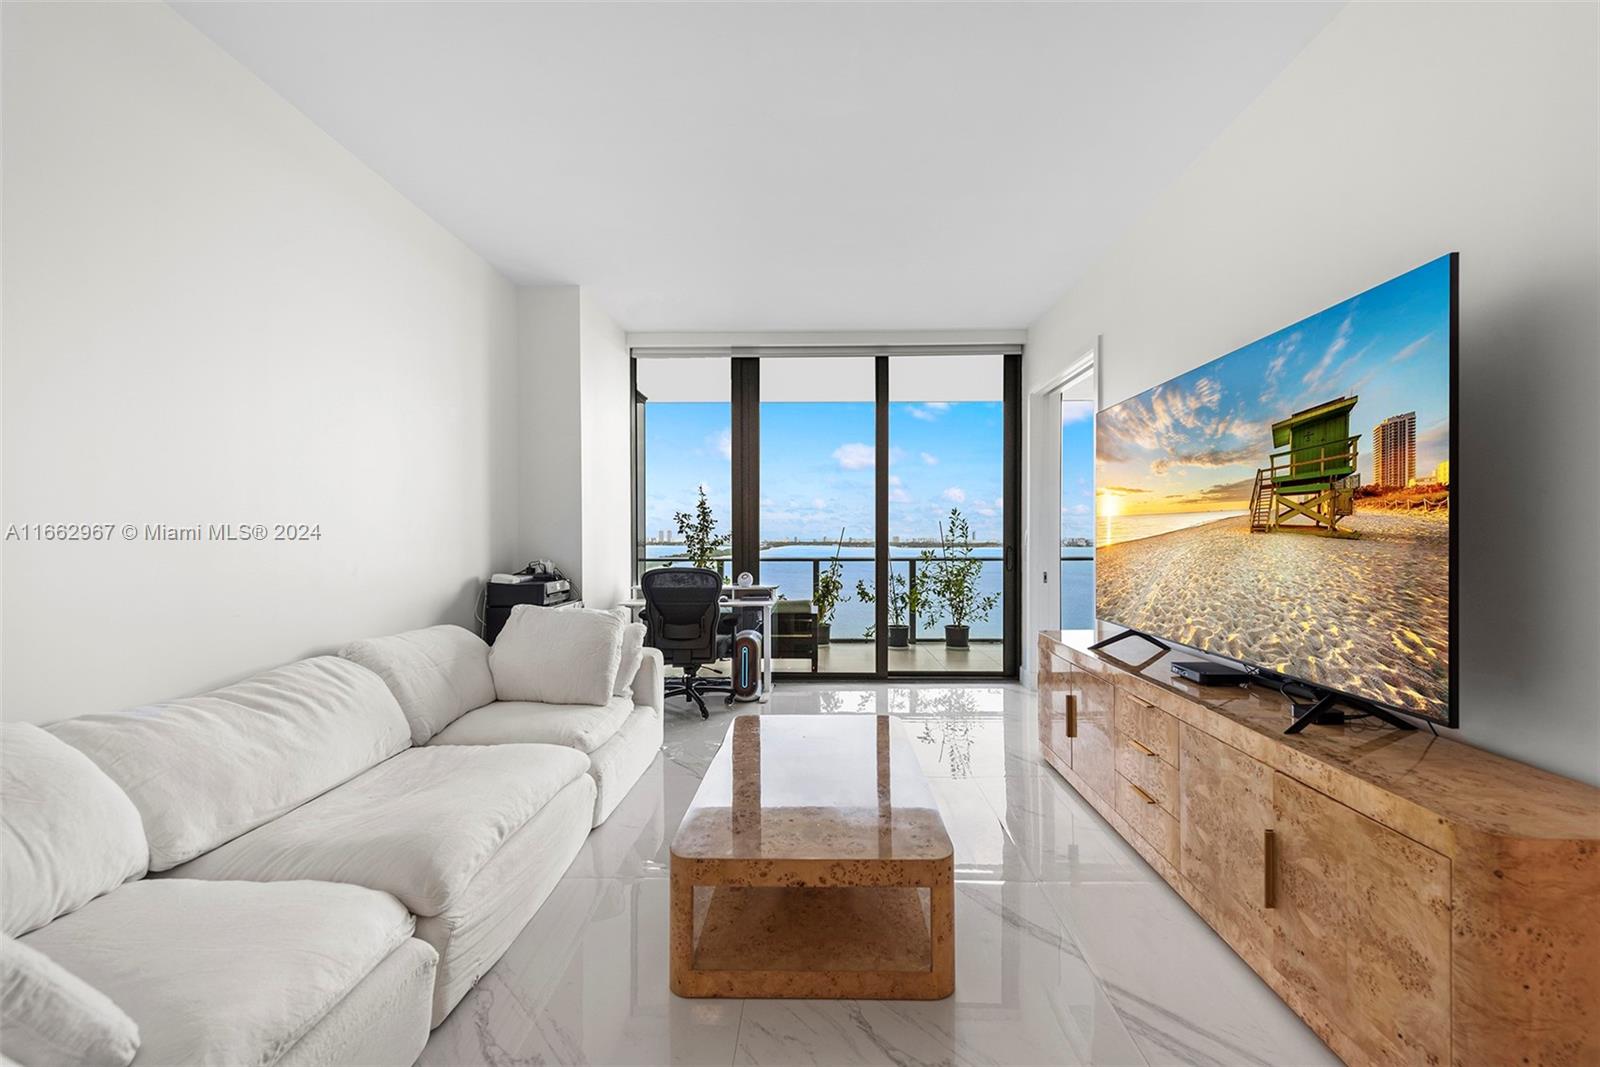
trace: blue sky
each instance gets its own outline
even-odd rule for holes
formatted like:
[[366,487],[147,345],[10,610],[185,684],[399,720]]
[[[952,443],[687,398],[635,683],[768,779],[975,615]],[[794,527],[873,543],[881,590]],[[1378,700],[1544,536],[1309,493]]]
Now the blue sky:
[[1448,354],[1449,260],[1442,257],[1099,413],[1098,475],[1101,500],[1125,514],[1243,509],[1256,469],[1265,465],[1272,450],[1270,424],[1291,414],[1345,395],[1360,397],[1351,414],[1351,433],[1358,434],[1362,482],[1372,481],[1372,429],[1387,416],[1416,411],[1417,475],[1429,473],[1449,455]]
[[[762,464],[762,536],[833,541],[843,526],[849,539],[874,536],[874,405],[869,402],[762,403],[761,412]],[[937,537],[937,525],[955,505],[963,510],[979,539],[998,540],[1001,530],[1003,411],[1001,402],[890,403],[890,535],[905,537]],[[672,512],[692,509],[697,486],[704,483],[723,531],[730,529],[730,408],[726,403],[649,403],[646,412],[646,533],[651,537],[673,528]]]

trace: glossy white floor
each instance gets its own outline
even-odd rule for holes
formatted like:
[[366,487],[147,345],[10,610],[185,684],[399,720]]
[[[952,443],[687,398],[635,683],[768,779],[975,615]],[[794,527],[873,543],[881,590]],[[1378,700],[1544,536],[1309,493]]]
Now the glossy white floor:
[[606,824],[593,833],[578,859],[521,937],[433,1035],[420,1062],[439,1065],[632,1064],[1337,1064],[1336,1058],[1039,757],[1034,700],[1020,685],[870,685],[850,687],[786,683],[763,713],[890,713],[905,716],[941,806],[957,855],[957,992],[939,1002],[683,1000],[667,991],[668,851],[672,835],[734,713],[716,703],[709,723],[669,707],[664,753]]

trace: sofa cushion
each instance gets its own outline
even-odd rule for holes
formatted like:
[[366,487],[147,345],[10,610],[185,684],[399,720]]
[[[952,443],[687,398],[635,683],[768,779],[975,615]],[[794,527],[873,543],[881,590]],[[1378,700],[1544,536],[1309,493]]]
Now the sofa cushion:
[[394,898],[359,887],[309,882],[268,884],[149,879],[131,883],[27,936],[22,940],[107,995],[135,1021],[142,1037],[136,1064],[196,1064],[265,1065],[273,1063],[414,932],[414,920]]
[[496,695],[489,667],[489,647],[480,637],[457,625],[440,625],[389,636],[355,641],[341,649],[338,654],[373,671],[387,684],[410,724],[413,744],[425,744],[431,736],[464,713],[493,701]]
[[313,879],[354,884],[393,893],[417,916],[434,916],[453,903],[509,835],[533,817],[564,786],[587,773],[589,760],[582,752],[558,746],[513,744],[484,747],[438,746],[410,749],[288,814],[222,846],[172,872],[183,878],[277,880]]
[[491,745],[513,743],[531,743],[561,745],[590,754],[613,737],[634,710],[631,698],[617,696],[600,706],[556,704],[530,701],[497,701],[467,714],[431,739],[431,745]]
[[139,1047],[139,1030],[134,1021],[105,995],[35,949],[7,937],[0,938],[0,1026],[7,1055],[25,1063],[69,1067],[124,1067],[132,1061]]
[[36,928],[145,873],[149,854],[139,814],[126,794],[85,755],[35,725],[17,723],[0,724],[0,888],[0,922],[6,935],[16,936]]
[[410,746],[410,730],[401,709],[381,679],[365,668],[337,657],[324,656],[293,663],[204,695],[108,714],[97,714],[52,724],[49,730],[93,759],[131,798],[143,821],[151,871],[164,871],[285,813]]
[[612,697],[621,660],[623,623],[610,611],[548,608],[522,604],[515,607],[490,651],[490,667],[499,700],[534,701],[557,704],[603,705]]

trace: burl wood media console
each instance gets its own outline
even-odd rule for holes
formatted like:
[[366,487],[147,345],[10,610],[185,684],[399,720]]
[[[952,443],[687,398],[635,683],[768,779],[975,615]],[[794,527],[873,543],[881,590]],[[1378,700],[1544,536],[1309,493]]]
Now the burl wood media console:
[[1141,664],[1115,658],[1138,653],[1136,639],[1093,653],[1088,633],[1045,631],[1039,639],[1039,722],[1045,758],[1341,1057],[1350,1064],[1600,1065],[1600,790],[1430,733],[1355,723],[1286,735],[1288,700],[1264,688],[1203,688],[1172,677],[1167,655]]

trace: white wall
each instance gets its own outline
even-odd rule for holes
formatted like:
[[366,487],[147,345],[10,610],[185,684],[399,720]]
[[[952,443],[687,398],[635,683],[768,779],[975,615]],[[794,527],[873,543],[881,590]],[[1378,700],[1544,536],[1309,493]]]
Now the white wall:
[[632,582],[633,540],[631,506],[632,483],[630,361],[626,337],[587,291],[580,292],[580,326],[582,481],[583,594],[588,605],[608,607],[627,596]]
[[1600,387],[1600,255],[1597,251],[1597,8],[1586,4],[1353,4],[1345,8],[1117,247],[1031,328],[1026,361],[1027,382],[1044,382],[1101,335],[1101,401],[1109,405],[1451,249],[1461,252],[1460,502],[1461,733],[1465,740],[1590,782],[1600,782],[1600,710],[1592,669],[1600,616],[1600,476],[1592,428]]
[[520,381],[519,426],[520,441],[519,494],[521,515],[517,554],[520,560],[549,559],[580,587],[583,550],[581,523],[574,521],[580,514],[582,496],[580,378],[580,293],[576,285],[524,288],[518,292]]
[[589,294],[574,285],[525,288],[519,294],[520,370],[520,558],[553,560],[589,606],[607,607],[626,597],[631,581],[631,416],[629,355],[624,335]]
[[506,281],[173,12],[161,5],[4,5],[4,507],[6,523],[320,523],[321,541],[247,544],[126,542],[5,544],[3,714],[42,722],[196,691],[354,638],[449,620],[470,625],[481,574],[515,558],[515,294]]

